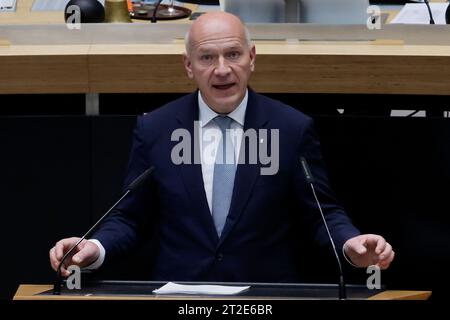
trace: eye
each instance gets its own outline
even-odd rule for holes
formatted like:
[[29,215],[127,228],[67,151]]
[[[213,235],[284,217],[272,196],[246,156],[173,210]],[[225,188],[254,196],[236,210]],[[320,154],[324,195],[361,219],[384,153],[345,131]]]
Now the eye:
[[232,51],[228,53],[227,56],[230,60],[236,60],[240,58],[241,54],[239,51]]
[[200,56],[200,61],[203,63],[209,63],[213,60],[213,56],[210,54],[204,54]]

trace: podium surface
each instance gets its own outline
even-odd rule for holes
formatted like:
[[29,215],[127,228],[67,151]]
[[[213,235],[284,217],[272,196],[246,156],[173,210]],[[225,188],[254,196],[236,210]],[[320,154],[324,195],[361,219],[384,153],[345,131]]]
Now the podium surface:
[[[196,89],[187,78],[180,59],[184,49],[183,36],[192,22],[188,19],[161,21],[151,26],[147,20],[128,24],[117,24],[107,23],[87,25],[75,32],[64,24],[62,13],[57,11],[31,11],[33,0],[20,0],[16,12],[0,13],[0,94],[85,93],[187,93]],[[332,25],[267,23],[269,24],[250,24],[249,28],[257,47],[258,57],[257,68],[251,79],[251,85],[257,92],[272,93],[389,94],[409,94],[450,95],[450,25],[384,25],[378,30],[368,29],[366,25]],[[186,7],[195,12],[199,6],[186,3]],[[164,33],[167,29],[176,31],[168,34]]]
[[[214,283],[224,285],[249,285],[250,289],[237,295],[201,295],[181,294],[159,295],[151,292],[160,287],[166,282],[116,281],[101,281],[82,286],[79,290],[68,290],[66,287],[62,288],[61,295],[55,297],[52,293],[53,285],[34,285],[24,284],[20,285],[13,300],[193,300],[212,299],[225,300],[229,299],[236,300],[243,300],[247,299],[258,300],[335,300],[338,296],[338,286],[331,284],[290,284],[268,283]],[[431,291],[376,290],[371,290],[361,285],[347,285],[347,295],[349,300],[427,300],[431,295]],[[204,283],[188,283],[192,284],[206,284]]]

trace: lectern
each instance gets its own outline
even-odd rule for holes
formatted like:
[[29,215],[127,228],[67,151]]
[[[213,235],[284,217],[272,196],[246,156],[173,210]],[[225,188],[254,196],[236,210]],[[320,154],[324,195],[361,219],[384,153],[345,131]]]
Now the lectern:
[[[189,295],[183,294],[159,295],[152,293],[153,290],[163,286],[166,282],[140,281],[97,281],[83,284],[81,289],[68,290],[65,286],[59,296],[53,296],[52,291],[53,285],[20,285],[13,300],[144,300],[203,299],[223,299],[244,300],[248,299],[255,300],[279,299],[286,300],[332,300],[338,298],[338,287],[334,284],[274,283],[220,283],[176,282],[183,284],[207,284],[241,286],[250,286],[250,289],[239,294],[231,296],[221,295]],[[379,289],[373,290],[361,285],[347,285],[347,295],[349,300],[427,300],[431,295],[431,291],[408,291]]]

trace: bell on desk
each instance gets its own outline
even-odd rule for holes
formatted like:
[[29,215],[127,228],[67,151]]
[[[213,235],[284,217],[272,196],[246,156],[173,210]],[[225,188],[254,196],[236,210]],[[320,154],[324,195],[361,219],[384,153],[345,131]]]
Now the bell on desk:
[[105,0],[105,22],[115,22],[119,23],[122,22],[128,23],[132,22],[130,17],[128,4],[126,0]]
[[[104,21],[105,13],[104,8],[102,4],[96,0],[70,0],[65,7],[64,12],[65,22],[68,23],[78,22],[85,23],[100,23]],[[81,21],[76,21],[78,17]]]

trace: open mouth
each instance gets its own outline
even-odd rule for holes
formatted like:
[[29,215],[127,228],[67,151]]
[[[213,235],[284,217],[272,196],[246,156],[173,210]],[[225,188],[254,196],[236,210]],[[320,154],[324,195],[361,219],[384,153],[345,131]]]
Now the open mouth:
[[234,86],[236,84],[234,83],[231,83],[227,84],[223,84],[217,85],[213,85],[213,88],[220,90],[226,90]]

